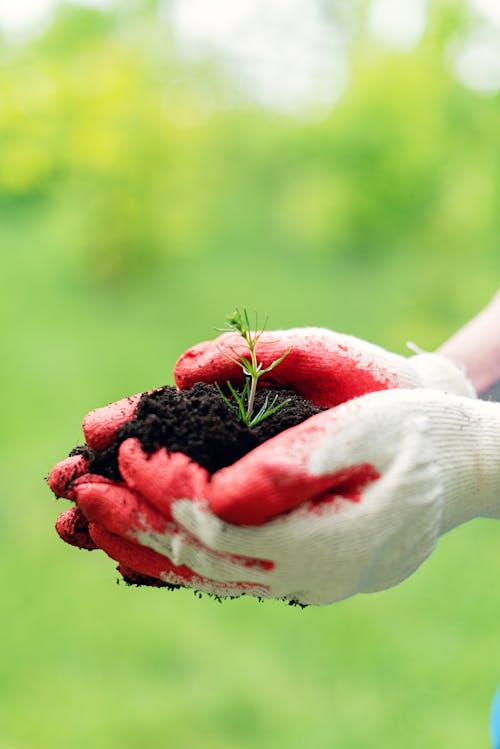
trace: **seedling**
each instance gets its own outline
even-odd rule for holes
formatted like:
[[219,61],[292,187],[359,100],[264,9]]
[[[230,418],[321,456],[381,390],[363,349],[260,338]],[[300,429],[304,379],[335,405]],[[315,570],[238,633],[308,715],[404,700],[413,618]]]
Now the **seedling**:
[[[287,405],[290,399],[277,403],[278,398],[276,394],[272,400],[268,393],[262,406],[254,415],[255,396],[259,379],[279,365],[290,352],[286,351],[264,369],[262,363],[258,361],[255,349],[267,325],[267,319],[259,331],[257,315],[255,321],[255,330],[252,332],[248,315],[246,309],[240,311],[237,307],[226,319],[226,326],[217,331],[239,333],[249,351],[249,356],[240,354],[235,346],[219,349],[222,354],[241,368],[245,376],[245,385],[239,394],[230,381],[226,382],[231,398],[225,395],[218,383],[214,383],[217,390],[229,408],[235,412],[243,423],[250,428],[254,427],[280,410]],[[228,349],[231,353],[227,353]]]

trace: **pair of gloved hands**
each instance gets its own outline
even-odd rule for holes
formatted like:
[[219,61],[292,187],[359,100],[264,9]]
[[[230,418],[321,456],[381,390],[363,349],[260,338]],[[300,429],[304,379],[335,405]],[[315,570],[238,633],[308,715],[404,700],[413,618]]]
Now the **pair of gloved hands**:
[[[151,456],[144,453],[138,440],[130,437],[119,448],[119,465],[124,484],[89,473],[86,459],[79,454],[54,466],[48,481],[55,494],[74,500],[77,506],[58,517],[59,534],[80,546],[99,547],[130,573],[223,596],[253,595],[264,598],[278,598],[306,604],[326,604],[360,592],[371,592],[395,585],[412,573],[432,551],[440,534],[476,516],[500,517],[500,406],[475,400],[475,391],[452,361],[435,354],[419,354],[407,359],[355,338],[314,327],[264,333],[256,351],[264,367],[289,349],[289,355],[265,377],[268,385],[287,385],[317,405],[329,408],[295,427],[288,429],[212,476],[180,452],[168,454],[164,447]],[[233,342],[231,333],[189,349],[177,362],[174,373],[177,386],[184,390],[199,381],[241,383],[242,371],[219,351]],[[100,450],[112,442],[118,428],[133,417],[140,394],[89,413],[82,424],[88,446]],[[85,521],[79,537],[77,517]]]

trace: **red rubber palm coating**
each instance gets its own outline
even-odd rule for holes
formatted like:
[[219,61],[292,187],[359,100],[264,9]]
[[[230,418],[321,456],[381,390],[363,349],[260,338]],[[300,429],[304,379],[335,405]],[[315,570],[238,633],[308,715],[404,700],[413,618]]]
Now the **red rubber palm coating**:
[[48,483],[50,488],[57,498],[61,498],[74,499],[73,484],[79,477],[86,473],[88,466],[88,461],[81,455],[76,455],[67,458],[57,463],[52,469],[48,477]]
[[238,462],[219,471],[211,479],[209,501],[212,511],[226,521],[235,524],[260,525],[311,500],[320,499],[324,502],[330,497],[341,495],[355,501],[360,501],[360,488],[380,476],[371,464],[355,464],[331,473],[315,475],[308,470],[307,460],[318,437],[332,425],[332,411],[326,411],[312,417],[294,428],[281,433],[241,458]]
[[134,416],[136,408],[142,394],[137,394],[100,408],[94,409],[85,416],[82,426],[86,441],[89,446],[96,450],[101,450],[109,446],[113,441],[119,427],[131,420]]

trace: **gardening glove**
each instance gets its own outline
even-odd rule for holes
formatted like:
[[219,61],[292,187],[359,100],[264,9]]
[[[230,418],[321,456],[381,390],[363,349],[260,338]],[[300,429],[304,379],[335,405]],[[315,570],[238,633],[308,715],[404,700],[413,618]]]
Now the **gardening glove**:
[[[272,376],[268,375],[268,384],[285,384],[290,382],[295,389],[318,404],[330,406],[365,392],[382,388],[425,384],[473,393],[472,389],[457,369],[444,358],[430,354],[422,354],[409,360],[390,353],[361,340],[322,329],[310,328],[263,334],[258,349],[259,358],[273,361],[291,346],[291,351]],[[176,380],[180,387],[188,387],[198,379],[212,381],[229,376],[235,383],[242,376],[239,368],[234,369],[226,357],[226,348],[240,343],[227,334],[211,342],[198,345],[184,354],[176,366]],[[141,393],[90,412],[84,420],[83,428],[87,444],[95,450],[101,450],[113,442],[118,428],[133,418]],[[88,520],[79,508],[75,507],[62,514],[57,521],[57,531],[66,542],[91,550],[97,546],[90,534]],[[75,499],[73,485],[77,478],[88,473],[88,463],[82,455],[75,455],[57,465],[51,473],[49,482],[56,495]],[[93,477],[97,484],[107,483],[100,477]]]
[[84,474],[73,482],[73,495],[88,520],[93,541],[121,564],[161,580],[224,596],[245,594],[295,601],[302,604],[326,604],[360,592],[370,592],[394,586],[413,572],[433,550],[440,534],[476,516],[500,518],[500,405],[418,388],[371,393],[319,414],[271,439],[232,465],[215,473],[210,481],[204,469],[178,453],[167,454],[163,448],[149,458],[134,438],[120,446],[119,463],[126,486]]
[[[279,365],[259,380],[260,385],[291,387],[300,395],[319,406],[332,407],[363,394],[384,389],[424,387],[475,397],[475,390],[460,369],[447,358],[436,354],[421,352],[409,358],[392,353],[378,346],[358,338],[321,328],[309,327],[262,333],[256,348],[257,358],[263,369],[288,352]],[[192,387],[198,381],[223,385],[228,379],[234,386],[243,384],[242,368],[228,358],[238,354],[248,355],[240,335],[236,333],[225,333],[213,340],[203,342],[187,350],[175,364],[174,375],[177,386],[182,390]]]
[[251,580],[268,586],[260,595],[296,600],[302,603],[326,604],[360,592],[371,592],[395,585],[412,573],[433,550],[440,535],[477,516],[500,518],[500,405],[426,390],[395,390],[369,394],[320,414],[278,436],[213,477],[207,503],[178,501],[172,507],[173,518],[200,546],[187,547],[175,559],[189,565],[196,573],[227,581],[235,567],[229,561],[214,563],[204,549],[227,554],[234,552],[274,563],[272,570],[256,572]]

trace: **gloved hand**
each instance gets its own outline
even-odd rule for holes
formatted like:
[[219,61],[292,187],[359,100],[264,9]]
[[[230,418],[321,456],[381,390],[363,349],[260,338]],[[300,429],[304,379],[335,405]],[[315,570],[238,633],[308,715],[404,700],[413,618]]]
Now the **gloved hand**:
[[[277,367],[261,378],[260,383],[275,386],[289,386],[317,406],[332,407],[363,394],[384,389],[425,387],[475,397],[475,390],[458,367],[447,358],[437,354],[423,353],[407,358],[393,353],[361,339],[322,328],[309,327],[262,333],[256,348],[257,358],[264,368],[288,351],[288,355]],[[174,368],[174,375],[177,386],[182,390],[190,387],[199,381],[223,384],[228,380],[235,384],[242,384],[242,369],[228,358],[234,349],[243,354],[247,353],[239,335],[235,333],[224,333],[215,339],[203,342],[187,350],[179,359]]]
[[148,459],[134,438],[121,444],[119,463],[126,486],[84,474],[73,482],[72,494],[90,522],[91,536],[111,557],[143,574],[221,595],[247,594],[298,601],[303,604],[326,604],[360,592],[371,592],[395,585],[414,571],[432,551],[440,534],[476,516],[500,517],[500,405],[427,390],[417,389],[374,392],[340,405],[282,433],[208,479],[206,471],[179,454],[168,454],[162,449]]
[[[288,356],[268,377],[269,384],[289,384],[317,404],[330,406],[369,391],[395,387],[427,386],[442,387],[455,392],[473,393],[472,389],[456,367],[443,358],[432,354],[423,354],[407,359],[355,338],[321,329],[307,328],[263,334],[257,352],[265,366],[290,348]],[[99,476],[88,475],[87,461],[81,456],[74,456],[61,463],[52,471],[49,483],[56,495],[76,500],[80,509],[72,508],[60,517],[57,525],[60,535],[69,542],[89,549],[105,543],[102,536],[103,527],[99,522],[88,525],[87,519],[93,516],[92,510],[86,507],[88,488],[92,484],[92,495],[100,491],[103,498],[118,497],[123,501],[123,487]],[[202,379],[209,382],[229,379],[236,383],[242,374],[224,355],[224,349],[240,344],[240,339],[226,334],[213,341],[198,345],[184,354],[175,367],[176,382],[181,387],[187,387]],[[95,449],[102,449],[111,443],[119,426],[133,418],[140,394],[91,412],[84,421],[83,428],[88,445]],[[172,456],[156,467],[168,485],[175,485],[177,494],[169,494],[167,498],[191,497],[187,465],[194,466],[183,456]],[[261,504],[251,522],[261,522],[279,512],[304,501],[300,492],[294,500],[289,490],[276,498],[275,506],[269,503]],[[208,497],[206,472],[196,465],[198,480],[196,498]],[[137,488],[147,498],[156,479],[154,470],[148,472],[145,485]],[[127,555],[128,565],[137,571],[141,565],[137,564],[137,547],[132,547]],[[126,520],[119,534],[122,540],[127,537]],[[139,465],[142,450],[133,454]],[[156,566],[148,573],[142,564],[143,574],[155,574]],[[122,467],[122,473],[129,484],[127,470]],[[171,564],[168,572],[180,574]],[[164,559],[157,560],[164,573]],[[236,471],[232,480],[238,484]],[[127,464],[134,466],[130,456]],[[123,559],[123,541],[120,546]]]

